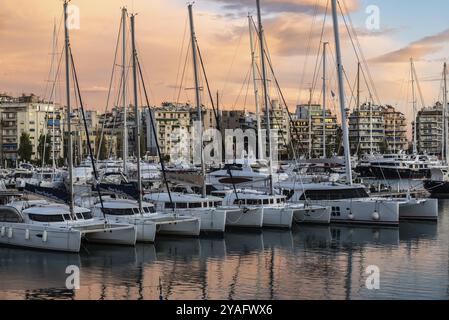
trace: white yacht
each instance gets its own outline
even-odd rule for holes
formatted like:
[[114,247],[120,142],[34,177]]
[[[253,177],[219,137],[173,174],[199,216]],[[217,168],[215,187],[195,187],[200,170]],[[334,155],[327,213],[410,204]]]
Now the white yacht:
[[108,197],[104,197],[103,205],[97,202],[92,208],[94,215],[98,217],[105,215],[108,220],[118,223],[127,223],[135,226],[137,233],[137,241],[142,242],[148,242],[153,243],[157,234],[168,234],[178,236],[199,236],[200,232],[200,223],[199,219],[191,216],[172,214],[167,214],[156,212],[154,205],[147,202],[142,202],[142,208],[143,212],[141,212],[138,201],[125,199],[116,199]]
[[[261,160],[256,161],[250,164],[247,160],[243,161],[237,161],[233,164],[226,164],[224,167],[211,172],[207,176],[207,183],[214,186],[216,189],[231,187],[234,185],[240,188],[247,188],[261,190],[266,190],[270,184],[270,174],[266,163]],[[273,184],[287,179],[289,175],[282,173],[272,174]]]
[[222,233],[225,231],[227,216],[235,214],[239,212],[239,208],[221,208],[223,203],[223,199],[218,197],[210,196],[204,197],[192,193],[188,194],[176,192],[170,193],[172,202],[170,202],[170,195],[166,192],[164,193],[152,193],[144,196],[145,200],[154,204],[157,210],[168,213],[174,212],[180,215],[187,216],[192,216],[198,218],[201,223],[201,232],[217,232]]
[[391,225],[396,226],[399,224],[400,202],[392,199],[370,198],[364,186],[360,185],[349,185],[334,183],[318,183],[304,184],[298,183],[286,182],[275,185],[280,194],[287,196],[289,202],[293,203],[308,204],[316,204],[331,207],[331,222],[338,222],[360,224],[368,224]]
[[136,232],[134,227],[129,225],[113,224],[107,224],[104,220],[94,219],[90,211],[79,207],[74,207],[74,214],[72,215],[68,206],[56,204],[51,204],[46,201],[13,201],[7,206],[0,207],[0,243],[2,244],[14,246],[58,251],[75,252],[79,252],[82,240],[98,243],[121,245],[135,245],[136,241]]

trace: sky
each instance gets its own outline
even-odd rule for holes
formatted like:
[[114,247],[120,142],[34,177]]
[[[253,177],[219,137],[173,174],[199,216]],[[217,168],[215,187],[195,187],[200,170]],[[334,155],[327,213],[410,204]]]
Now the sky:
[[[410,81],[410,58],[413,57],[423,97],[417,97],[417,106],[429,105],[442,98],[441,82],[443,66],[449,51],[449,26],[445,14],[449,9],[449,2],[445,0],[412,1],[408,0],[340,0],[347,24],[351,21],[357,37],[364,59],[355,55],[351,40],[341,17],[339,21],[342,44],[343,63],[346,75],[346,91],[348,103],[352,106],[358,60],[362,60],[364,78],[371,76],[372,82],[362,80],[361,89],[362,102],[368,100],[370,96],[381,103],[394,105],[409,117],[413,114]],[[165,101],[194,102],[192,63],[188,55],[187,1],[183,0],[72,0],[71,4],[79,8],[79,29],[71,29],[71,44],[84,102],[87,108],[105,111],[112,69],[118,74],[120,61],[114,66],[114,55],[120,22],[121,8],[126,5],[130,13],[136,13],[136,34],[138,51],[153,106]],[[318,51],[322,41],[329,42],[328,59],[328,91],[337,92],[332,22],[327,0],[261,0],[262,13],[268,48],[276,75],[290,109],[299,103],[306,103],[309,99],[309,89],[313,87],[312,101],[319,103],[321,99],[321,55]],[[196,0],[193,7],[196,32],[212,92],[219,91],[221,104],[224,109],[254,109],[254,98],[250,72],[251,62],[247,14],[255,15],[255,0]],[[11,94],[34,93],[47,99],[50,95],[49,73],[52,59],[52,41],[54,25],[61,26],[62,0],[0,0],[0,91]],[[366,22],[372,15],[365,11],[373,5],[379,9],[379,28],[367,28]],[[115,75],[109,105],[116,102],[119,77]],[[58,81],[55,100],[63,100],[63,81]],[[270,95],[275,98],[274,82],[270,80]],[[332,99],[329,103],[338,114],[338,103]],[[58,53],[62,50],[62,34],[59,33]],[[207,96],[203,93],[203,101],[208,104]]]

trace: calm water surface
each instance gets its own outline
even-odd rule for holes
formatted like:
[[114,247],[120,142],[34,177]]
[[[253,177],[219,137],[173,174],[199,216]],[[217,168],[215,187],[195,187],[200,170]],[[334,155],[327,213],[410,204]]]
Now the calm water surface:
[[[158,239],[155,245],[139,245],[135,248],[88,246],[79,254],[62,254],[7,248],[0,248],[0,299],[160,299],[290,299],[449,299],[449,201],[440,201],[440,221],[436,223],[402,223],[400,228],[386,228],[330,226],[299,227],[292,231],[265,230],[257,233],[228,231],[222,239]],[[81,271],[81,289],[76,291],[65,289],[66,268],[69,264],[79,266]],[[366,269],[370,264],[380,267],[380,290],[367,290],[365,284],[367,276]]]

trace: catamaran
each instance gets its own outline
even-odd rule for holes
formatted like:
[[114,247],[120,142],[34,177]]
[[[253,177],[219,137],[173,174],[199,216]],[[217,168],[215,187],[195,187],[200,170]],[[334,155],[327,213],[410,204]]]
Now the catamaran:
[[90,210],[78,207],[73,208],[72,214],[69,206],[51,203],[45,201],[25,201],[21,200],[12,202],[7,206],[0,207],[0,243],[13,246],[59,251],[76,252],[80,251],[82,240],[98,243],[120,245],[127,245],[134,246],[136,242],[136,234],[134,228],[128,224],[109,224],[105,221],[100,219],[94,219]]
[[[143,192],[140,157],[137,161],[137,188],[134,193],[135,197],[137,194],[137,200],[122,199],[109,197],[101,197],[92,207],[93,212],[98,216],[104,215],[109,219],[118,223],[128,223],[136,227],[137,231],[137,241],[144,242],[154,242],[157,233],[184,236],[198,236],[200,232],[200,223],[199,219],[191,216],[180,216],[175,213],[168,214],[157,212],[152,204],[143,201],[142,196]],[[138,107],[137,86],[137,68],[141,76],[140,63],[138,66],[137,53],[135,42],[135,15],[131,15],[132,58],[133,86],[135,113],[140,120],[140,111]],[[122,20],[124,48],[126,48],[127,14],[127,8],[122,8]],[[137,136],[141,136],[141,121],[136,121]],[[140,148],[140,144],[136,144],[136,153],[141,155]],[[125,140],[129,139],[125,130]],[[126,161],[124,161],[124,166],[127,166]],[[122,53],[126,56],[126,50]],[[127,158],[127,152],[123,157]],[[127,167],[123,169],[127,171]],[[142,84],[144,83],[142,77]]]

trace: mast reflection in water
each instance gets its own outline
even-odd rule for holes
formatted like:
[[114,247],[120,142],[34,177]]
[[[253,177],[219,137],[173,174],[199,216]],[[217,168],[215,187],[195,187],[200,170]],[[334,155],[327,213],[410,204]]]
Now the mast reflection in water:
[[[67,254],[32,251],[10,248],[0,248],[0,299],[161,299],[398,299],[448,299],[449,273],[449,201],[440,203],[441,211],[439,223],[405,222],[398,228],[334,226],[319,226],[299,227],[292,231],[264,230],[260,232],[236,231],[227,231],[223,238],[177,239],[159,238],[155,245],[139,245],[135,248],[121,247],[89,246],[79,254]],[[66,268],[69,264],[79,266],[81,271],[81,290],[72,291],[65,288]],[[365,268],[373,264],[380,268],[380,290],[368,290],[365,284],[367,276]]]

